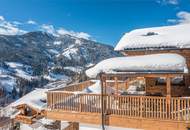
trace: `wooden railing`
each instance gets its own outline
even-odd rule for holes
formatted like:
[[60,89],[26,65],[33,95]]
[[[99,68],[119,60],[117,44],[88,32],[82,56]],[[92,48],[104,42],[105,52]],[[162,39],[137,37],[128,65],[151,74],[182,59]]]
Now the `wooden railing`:
[[[171,100],[167,101],[165,97],[161,97],[139,96],[120,96],[108,95],[104,95],[104,101],[105,113],[112,115],[126,116],[130,117],[149,118],[158,119],[171,120],[190,121],[190,98],[171,98]],[[51,110],[56,110],[71,111],[82,112],[101,113],[101,95],[97,94],[76,94],[65,92],[55,92],[51,91],[47,93],[47,98],[48,108]]]
[[71,84],[66,86],[62,88],[54,89],[55,92],[55,90],[58,91],[73,91],[71,92],[76,91],[81,91],[85,89],[87,87],[95,83],[96,82],[94,82],[90,80],[88,81],[87,81],[79,83],[75,84],[77,83],[73,84]]
[[71,111],[86,112],[97,112],[97,113],[101,112],[100,107],[101,109],[101,101],[100,103],[101,96],[97,94],[89,94],[91,95],[85,94],[76,94],[65,92],[48,92],[47,103],[48,101],[48,108],[53,109],[59,109],[67,111]]

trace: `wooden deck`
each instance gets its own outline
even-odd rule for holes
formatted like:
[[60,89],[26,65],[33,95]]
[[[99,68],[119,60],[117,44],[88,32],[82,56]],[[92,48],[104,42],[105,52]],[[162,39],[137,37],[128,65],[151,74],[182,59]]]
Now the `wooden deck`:
[[[174,124],[175,128],[172,127],[173,130],[187,130],[185,129],[181,129],[181,127],[187,128],[190,122],[190,98],[185,98],[181,97],[173,98],[167,103],[166,97],[161,97],[139,96],[123,96],[107,95],[103,95],[104,103],[104,112],[106,116],[106,121],[108,126],[109,125],[127,127],[134,125],[134,128],[141,126],[144,128],[143,124],[145,121],[152,122],[156,123],[160,122],[160,128],[166,123],[164,121],[179,125],[180,129]],[[68,92],[55,91],[51,91],[47,93],[47,101],[48,105],[47,114],[47,118],[59,120],[77,121],[85,123],[101,124],[101,95],[97,94],[75,94]],[[142,122],[139,126],[135,125],[135,122]],[[149,124],[151,127],[151,123]],[[132,122],[132,124],[129,123]]]

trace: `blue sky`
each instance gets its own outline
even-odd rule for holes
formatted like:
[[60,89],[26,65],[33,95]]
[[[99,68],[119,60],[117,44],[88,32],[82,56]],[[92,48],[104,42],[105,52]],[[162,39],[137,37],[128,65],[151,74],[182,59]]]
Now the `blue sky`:
[[59,32],[59,34],[71,33],[73,35],[80,37],[95,39],[97,41],[101,42],[115,46],[115,45],[124,33],[134,29],[139,28],[177,24],[190,21],[190,0],[0,0],[0,33],[7,33],[6,30],[2,30],[2,26],[6,26],[8,29],[8,34],[17,34],[27,32],[25,31],[43,30],[47,31],[51,33]]

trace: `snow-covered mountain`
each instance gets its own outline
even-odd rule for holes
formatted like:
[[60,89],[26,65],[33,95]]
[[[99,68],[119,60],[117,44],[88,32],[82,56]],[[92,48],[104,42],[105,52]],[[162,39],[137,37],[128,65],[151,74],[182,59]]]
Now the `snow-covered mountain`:
[[61,80],[67,82],[79,80],[85,76],[83,72],[89,67],[95,64],[104,59],[112,57],[121,56],[118,52],[115,52],[111,46],[102,44],[97,42],[68,35],[54,36],[50,34],[45,32],[38,31],[34,32],[27,33],[23,35],[10,35],[12,36],[4,35],[0,35],[0,87],[10,93],[14,92],[17,93],[16,96],[21,96],[36,87],[41,87],[53,81]]

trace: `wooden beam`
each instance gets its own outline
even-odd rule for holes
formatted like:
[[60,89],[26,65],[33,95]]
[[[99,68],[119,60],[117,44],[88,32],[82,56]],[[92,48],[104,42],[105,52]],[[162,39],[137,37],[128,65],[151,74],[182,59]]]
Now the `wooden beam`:
[[166,85],[167,95],[165,95],[169,98],[171,98],[171,78],[170,77],[166,77]]
[[[110,125],[111,126],[119,127],[139,129],[148,130],[187,130],[187,126],[190,125],[190,123],[186,121],[169,120],[160,118],[145,118],[133,117],[125,116],[119,115],[121,116],[115,115],[111,115],[107,116],[108,120],[107,118],[109,124],[105,124],[108,126]],[[48,111],[47,112],[47,119],[57,120],[61,120],[65,121],[65,120],[73,122],[86,123],[88,124],[99,125],[101,124],[101,115],[97,113],[77,113],[70,111],[72,112],[62,112],[55,110],[54,111],[50,110]]]
[[166,108],[167,113],[167,117],[170,118],[171,114],[170,113],[170,109],[171,103],[170,105],[171,101],[171,78],[170,77],[166,77],[166,95],[167,93],[166,98],[167,108],[166,106],[167,110]]
[[105,74],[105,72],[103,75],[108,78],[115,77],[121,78],[122,77],[156,77],[154,78],[159,77],[178,77],[186,75],[187,75],[189,74],[179,73],[125,73],[123,72],[119,73],[119,72],[115,74],[112,73],[108,74],[110,73]]
[[104,89],[105,85],[104,87],[106,78],[104,75],[104,74],[101,73],[100,75],[101,85],[101,118],[102,130],[105,130],[105,108],[104,104],[105,106],[104,102],[104,98],[105,92],[104,94]]
[[116,77],[114,77],[115,82],[116,94],[116,95],[120,94],[118,92],[118,78]]

